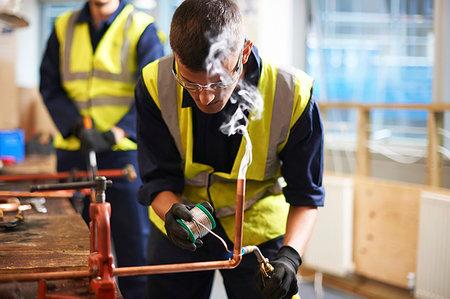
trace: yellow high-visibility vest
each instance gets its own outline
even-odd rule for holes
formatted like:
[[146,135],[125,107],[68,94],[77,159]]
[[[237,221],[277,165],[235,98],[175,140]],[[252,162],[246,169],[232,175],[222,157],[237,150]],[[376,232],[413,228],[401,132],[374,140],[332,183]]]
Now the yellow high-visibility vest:
[[[62,82],[63,87],[67,94],[74,102],[82,116],[90,116],[93,120],[96,128],[101,132],[105,132],[111,129],[129,110],[134,102],[134,89],[138,75],[136,46],[145,28],[154,21],[152,17],[135,9],[132,5],[128,4],[123,8],[100,41],[94,53],[92,48],[88,22],[76,23],[80,11],[66,13],[58,17],[55,22],[55,29],[60,47],[60,62]],[[61,134],[56,134],[54,141],[54,146],[59,149],[72,150],[78,150],[80,145],[78,140],[74,135],[64,139]],[[124,137],[118,144],[114,145],[113,150],[130,150],[138,148],[136,143]]]
[[[259,244],[284,234],[289,205],[285,200],[280,183],[281,175],[279,153],[285,146],[291,129],[304,112],[310,100],[313,79],[300,70],[290,71],[262,62],[262,71],[258,86],[258,90],[263,99],[263,110],[260,118],[249,117],[248,133],[252,142],[252,162],[248,167],[246,178],[245,208],[243,230],[243,246]],[[173,55],[168,55],[146,66],[143,70],[143,81],[150,95],[160,110],[179,151],[184,166],[185,186],[183,197],[194,203],[209,201],[213,203],[216,215],[230,240],[234,240],[234,215],[236,199],[236,184],[242,159],[244,157],[246,141],[243,137],[231,173],[215,172],[211,166],[194,162],[193,157],[194,142],[191,107],[182,108],[183,87],[178,85],[171,72],[173,61]],[[150,207],[150,219],[165,234],[164,223]]]

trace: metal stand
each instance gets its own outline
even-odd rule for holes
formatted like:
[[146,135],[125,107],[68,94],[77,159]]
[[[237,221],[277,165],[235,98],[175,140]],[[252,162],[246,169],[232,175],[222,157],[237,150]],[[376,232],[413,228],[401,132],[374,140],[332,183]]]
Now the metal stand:
[[[105,201],[106,197],[105,192],[107,187],[112,185],[112,182],[104,177],[97,176],[94,182],[82,182],[55,184],[37,185],[31,186],[31,191],[40,191],[70,189],[78,189],[91,188],[91,192],[95,193],[95,202],[90,203],[90,215],[91,219],[90,226],[90,249],[89,262],[90,286],[98,299],[109,299],[117,297],[116,284],[113,275],[113,257],[111,253],[110,227],[111,205]],[[82,297],[53,294],[48,294],[48,289],[46,281],[41,279],[38,285],[38,299],[57,298],[80,298]]]

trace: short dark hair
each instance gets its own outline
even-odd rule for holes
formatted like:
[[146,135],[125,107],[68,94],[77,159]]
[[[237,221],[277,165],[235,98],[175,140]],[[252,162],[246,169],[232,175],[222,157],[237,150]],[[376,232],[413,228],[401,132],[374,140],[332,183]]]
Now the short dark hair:
[[[170,31],[170,45],[174,53],[176,53],[183,65],[190,69],[198,71],[205,70],[205,60],[208,56],[212,44],[219,39],[226,39],[227,49],[224,49],[226,55],[241,49],[244,41],[243,25],[242,16],[236,3],[232,0],[184,0],[176,10],[172,19]],[[220,54],[215,53],[216,56],[220,56]]]

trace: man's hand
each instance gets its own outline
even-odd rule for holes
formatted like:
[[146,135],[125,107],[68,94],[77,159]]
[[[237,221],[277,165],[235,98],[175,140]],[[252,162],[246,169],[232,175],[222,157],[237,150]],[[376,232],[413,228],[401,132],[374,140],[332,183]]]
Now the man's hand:
[[[184,205],[186,204],[174,203],[165,216],[165,227],[169,240],[176,245],[182,248],[187,250],[194,251],[203,245],[203,243],[198,237],[195,242],[196,243],[192,243],[188,232],[181,224],[176,221],[177,219],[181,219],[189,222],[193,220],[193,217],[190,211],[194,206]],[[212,214],[214,210],[209,202],[203,202],[202,205]]]
[[289,246],[282,246],[280,249],[275,259],[270,262],[274,268],[273,273],[270,278],[264,277],[259,268],[255,276],[256,284],[262,292],[265,298],[275,299],[282,298],[290,298],[298,292],[298,282],[296,276],[298,269],[302,262],[300,256],[296,250]]
[[115,138],[113,132],[109,131],[102,133],[95,129],[91,129],[87,130],[82,130],[80,137],[80,149],[83,153],[88,154],[92,150],[98,153],[110,151],[112,147],[115,143]]
[[84,154],[88,154],[92,150],[98,153],[110,151],[113,145],[116,144],[116,139],[114,134],[111,130],[103,133],[100,132],[94,128],[86,128],[84,125],[83,119],[79,119],[74,126],[73,132],[76,137],[80,139],[80,149]]

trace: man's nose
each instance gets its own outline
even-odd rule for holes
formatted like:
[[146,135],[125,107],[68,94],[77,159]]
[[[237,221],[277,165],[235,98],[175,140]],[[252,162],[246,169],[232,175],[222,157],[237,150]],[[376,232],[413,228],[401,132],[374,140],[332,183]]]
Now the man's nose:
[[210,104],[215,98],[215,95],[213,90],[210,90],[206,88],[207,89],[201,89],[203,90],[199,91],[199,100],[202,105],[206,105]]

